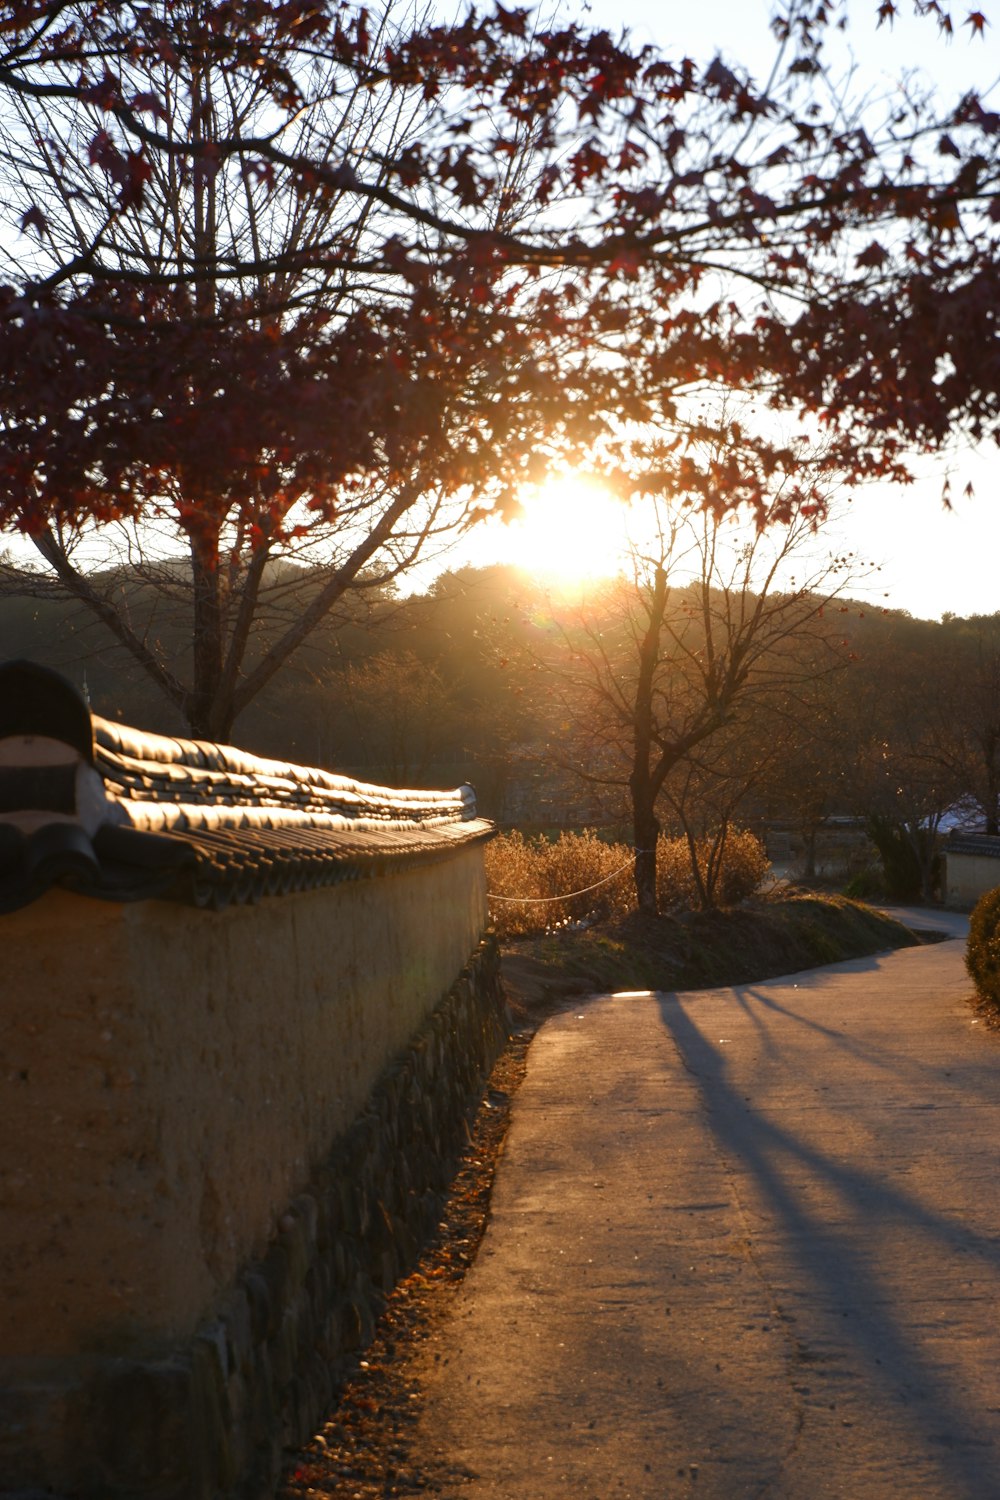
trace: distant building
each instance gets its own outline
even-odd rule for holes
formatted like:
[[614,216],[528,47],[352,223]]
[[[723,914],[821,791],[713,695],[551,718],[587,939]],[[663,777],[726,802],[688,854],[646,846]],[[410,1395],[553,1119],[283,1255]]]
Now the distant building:
[[986,892],[1000,886],[1000,837],[956,829],[950,833],[944,848],[945,863],[944,888],[946,907],[959,910],[971,910]]

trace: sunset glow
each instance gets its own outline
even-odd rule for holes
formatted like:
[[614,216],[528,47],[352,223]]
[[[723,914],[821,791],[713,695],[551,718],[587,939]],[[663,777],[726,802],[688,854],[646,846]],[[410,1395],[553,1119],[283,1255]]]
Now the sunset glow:
[[566,582],[614,575],[621,566],[626,545],[627,508],[597,481],[583,476],[568,474],[552,478],[534,492],[529,491],[522,497],[523,515],[493,534],[498,558],[539,575],[550,576]]

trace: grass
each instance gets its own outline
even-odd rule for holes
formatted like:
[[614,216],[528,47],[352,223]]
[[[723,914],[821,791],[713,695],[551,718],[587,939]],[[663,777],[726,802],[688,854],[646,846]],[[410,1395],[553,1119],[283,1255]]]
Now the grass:
[[920,939],[898,922],[861,903],[843,897],[781,891],[730,909],[648,917],[634,911],[585,928],[507,940],[503,947],[505,985],[516,1021],[523,1022],[557,1007],[573,995],[597,991],[694,989],[755,982],[826,964],[919,943]]

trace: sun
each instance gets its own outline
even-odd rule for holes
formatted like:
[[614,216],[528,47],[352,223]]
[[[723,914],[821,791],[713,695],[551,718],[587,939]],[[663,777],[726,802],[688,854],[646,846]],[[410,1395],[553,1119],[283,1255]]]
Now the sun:
[[554,477],[522,495],[523,514],[494,534],[498,558],[532,573],[566,583],[610,577],[620,570],[627,542],[625,505],[598,482],[584,476],[567,474]]

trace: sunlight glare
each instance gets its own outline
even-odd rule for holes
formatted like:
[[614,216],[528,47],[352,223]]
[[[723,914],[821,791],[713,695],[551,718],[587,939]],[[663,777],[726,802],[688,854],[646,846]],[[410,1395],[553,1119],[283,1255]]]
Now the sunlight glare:
[[507,560],[528,571],[567,582],[609,577],[620,571],[627,546],[627,507],[597,481],[580,475],[565,474],[549,479],[545,484],[522,495],[523,515],[505,527],[504,553]]

